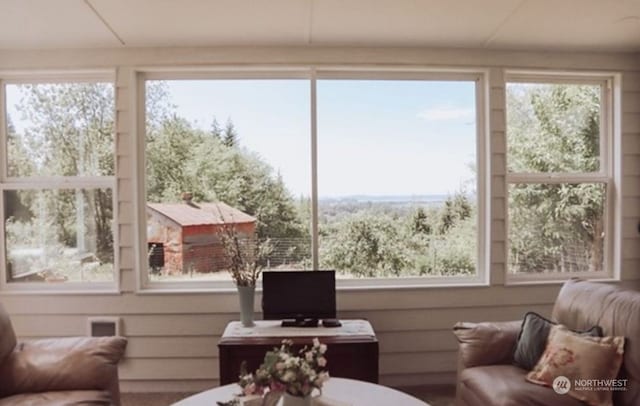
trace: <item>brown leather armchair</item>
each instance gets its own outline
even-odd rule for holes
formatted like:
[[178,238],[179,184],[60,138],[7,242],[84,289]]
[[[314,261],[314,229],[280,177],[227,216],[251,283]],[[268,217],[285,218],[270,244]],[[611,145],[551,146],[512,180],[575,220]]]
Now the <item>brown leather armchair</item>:
[[49,406],[66,405],[120,405],[120,397],[117,365],[124,353],[127,342],[124,337],[103,337],[97,338],[83,337],[37,340],[21,343],[17,343],[15,334],[8,315],[0,303],[0,406],[9,405]]
[[[521,325],[520,321],[509,322],[457,323],[453,329],[459,341],[459,360],[456,406],[580,406],[585,404],[569,396],[556,394],[552,389],[530,383],[525,380],[526,371],[513,364],[513,353]],[[640,292],[632,291],[609,285],[571,279],[562,287],[552,312],[552,320],[575,330],[585,330],[595,325],[601,326],[606,336],[626,336],[624,359],[619,377],[628,380],[626,391],[616,391],[613,395],[614,406],[640,406]]]

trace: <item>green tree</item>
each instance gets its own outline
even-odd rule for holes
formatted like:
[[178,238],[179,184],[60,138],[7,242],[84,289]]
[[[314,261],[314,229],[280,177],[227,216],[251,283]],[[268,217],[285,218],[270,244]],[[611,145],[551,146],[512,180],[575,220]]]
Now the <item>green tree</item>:
[[197,188],[195,174],[189,172],[189,168],[193,166],[194,151],[202,147],[202,137],[192,129],[188,122],[174,114],[162,122],[159,129],[154,133],[147,132],[146,152],[147,182],[147,200],[158,202],[172,202],[179,201],[182,192],[192,191],[197,199],[204,199],[203,192]]
[[438,228],[438,232],[441,234],[445,234],[449,231],[451,227],[455,226],[458,222],[463,221],[470,217],[472,212],[473,208],[463,189],[462,191],[458,191],[452,196],[447,197],[442,208],[440,216],[440,220]]
[[[531,183],[512,185],[509,192],[510,237],[510,261],[515,270],[520,272],[597,270],[602,269],[604,240],[604,202],[606,191],[604,184],[593,183],[571,184],[541,184]],[[599,128],[600,106],[600,90],[598,86],[556,85],[528,86],[512,86],[507,93],[508,107],[508,141],[509,167],[510,171],[541,173],[593,172],[599,169],[600,132]]]
[[409,263],[406,250],[403,243],[402,224],[391,216],[377,215],[368,213],[348,217],[348,218],[322,230],[321,258],[323,267],[347,271],[355,276],[366,277],[399,276],[405,272]]
[[426,212],[423,207],[418,207],[415,211],[412,216],[411,227],[413,234],[424,234],[428,235],[432,233],[432,227],[430,223]]
[[223,135],[222,136],[223,140],[223,144],[229,147],[235,147],[238,143],[238,135],[233,122],[229,118],[225,126]]
[[166,81],[151,80],[146,82],[145,93],[145,121],[147,137],[151,136],[161,128],[163,122],[175,114],[176,106],[170,103],[170,95],[168,85]]
[[[16,129],[9,114],[7,117],[7,157],[11,158],[7,161],[8,173],[18,177],[25,176],[29,176],[34,172],[33,161],[30,157],[24,145],[17,136]],[[31,201],[17,191],[7,190],[4,197],[5,199],[4,218],[9,220],[9,217],[13,217],[12,221],[18,220],[24,222],[29,221],[33,216],[31,209]]]
[[212,121],[211,128],[210,133],[211,131],[211,134],[215,139],[220,140],[222,139],[222,131],[223,131],[215,116],[213,116]]
[[237,134],[232,122],[228,121],[222,140],[211,133],[196,129],[185,119],[175,115],[167,118],[155,133],[147,134],[147,197],[149,201],[162,202],[178,202],[182,192],[190,191],[197,201],[222,201],[257,218],[257,235],[260,241],[269,240],[274,247],[270,265],[274,266],[293,260],[301,260],[309,256],[309,239],[308,228],[301,222],[293,199],[280,176],[273,173],[273,169],[258,156],[243,148],[237,142]]
[[[16,107],[28,124],[20,133],[15,133],[10,140],[9,163],[10,175],[15,176],[35,175],[44,176],[114,176],[114,99],[113,86],[105,83],[74,83],[70,84],[53,84],[19,85],[21,98]],[[84,225],[90,234],[95,234],[97,242],[96,253],[101,260],[108,262],[113,260],[113,236],[111,230],[111,220],[113,213],[111,193],[107,189],[78,190],[73,194],[60,193],[48,205],[56,205],[55,210],[48,211],[52,217],[61,243],[72,244],[79,238],[79,230],[75,216],[79,206],[86,206],[89,212]],[[24,154],[31,157],[32,165],[24,165]]]

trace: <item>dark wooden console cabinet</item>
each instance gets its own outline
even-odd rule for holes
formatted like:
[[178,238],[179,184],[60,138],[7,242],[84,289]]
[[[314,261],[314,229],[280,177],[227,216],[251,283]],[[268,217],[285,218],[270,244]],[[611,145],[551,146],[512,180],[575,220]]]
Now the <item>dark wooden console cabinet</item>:
[[[321,326],[315,329],[318,333],[318,339],[328,347],[326,356],[328,360],[327,368],[331,376],[355,379],[374,383],[378,383],[378,361],[379,351],[378,342],[375,334],[369,335],[322,335],[328,332]],[[289,338],[293,340],[295,349],[312,345],[312,341],[315,335],[293,336],[284,336],[280,334],[276,337],[258,335],[240,336],[228,336],[224,334],[219,342],[219,362],[220,384],[224,385],[237,382],[240,372],[241,363],[246,360],[248,371],[255,371],[263,361],[266,352],[281,344],[283,338]]]

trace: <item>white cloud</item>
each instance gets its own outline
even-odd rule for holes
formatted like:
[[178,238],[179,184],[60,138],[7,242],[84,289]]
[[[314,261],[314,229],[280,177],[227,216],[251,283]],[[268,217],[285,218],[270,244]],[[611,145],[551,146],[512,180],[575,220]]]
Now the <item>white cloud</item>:
[[458,108],[450,106],[440,106],[427,109],[417,114],[419,117],[428,121],[446,121],[462,119],[466,119],[473,118],[474,114],[474,110],[467,108]]

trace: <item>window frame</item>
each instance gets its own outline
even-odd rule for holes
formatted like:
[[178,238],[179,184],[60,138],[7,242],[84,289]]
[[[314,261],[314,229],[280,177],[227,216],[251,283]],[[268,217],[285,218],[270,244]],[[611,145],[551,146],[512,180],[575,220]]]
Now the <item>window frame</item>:
[[433,68],[418,66],[391,66],[387,67],[371,66],[306,66],[204,67],[161,68],[153,67],[141,67],[132,72],[135,89],[132,98],[135,102],[133,131],[135,135],[134,152],[136,159],[134,190],[136,235],[137,289],[138,293],[171,293],[225,291],[236,290],[232,281],[184,281],[154,282],[149,279],[146,260],[146,159],[145,153],[146,121],[146,81],[151,80],[226,80],[230,79],[247,80],[267,80],[286,79],[307,81],[309,86],[310,157],[311,171],[311,241],[312,269],[318,269],[318,195],[317,191],[318,159],[317,142],[318,138],[316,81],[326,79],[365,80],[451,81],[456,80],[475,81],[476,156],[477,172],[476,186],[477,198],[477,266],[475,275],[462,277],[452,276],[385,278],[358,278],[337,280],[337,288],[350,290],[371,289],[392,289],[443,286],[488,285],[490,264],[490,230],[488,225],[490,216],[489,168],[488,127],[488,69]]
[[[116,74],[113,68],[103,70],[17,71],[0,71],[0,145],[0,212],[4,213],[4,192],[8,190],[51,190],[74,189],[110,189],[112,195],[113,217],[112,221],[113,251],[113,280],[102,282],[67,282],[59,283],[33,282],[17,283],[8,281],[7,270],[5,220],[0,226],[0,292],[7,293],[57,294],[62,293],[118,293],[120,289],[120,275],[118,217],[119,219],[117,178],[118,174],[117,149],[117,97]],[[113,141],[114,174],[110,176],[42,176],[19,177],[8,175],[7,130],[7,119],[8,113],[6,95],[6,86],[20,84],[48,84],[99,83],[112,84],[114,97],[113,104]]]
[[[599,139],[600,143],[599,170],[592,172],[509,172],[508,129],[505,125],[505,248],[505,281],[507,285],[552,282],[562,282],[575,277],[594,280],[619,280],[620,247],[620,168],[620,134],[616,121],[616,103],[620,89],[620,75],[608,72],[556,72],[512,70],[505,72],[505,93],[508,85],[512,83],[599,85],[601,98]],[[604,209],[605,231],[603,271],[567,272],[544,272],[532,274],[512,272],[509,268],[510,242],[510,227],[509,186],[520,184],[583,184],[585,183],[604,184],[606,189]],[[505,118],[508,113],[507,99],[505,96]]]

